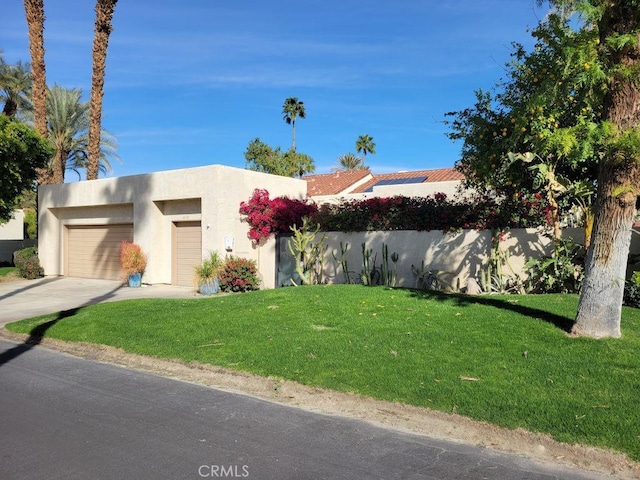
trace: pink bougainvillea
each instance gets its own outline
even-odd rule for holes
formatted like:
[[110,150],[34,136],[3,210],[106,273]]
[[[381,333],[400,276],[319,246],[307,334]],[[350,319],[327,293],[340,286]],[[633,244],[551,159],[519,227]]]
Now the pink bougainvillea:
[[519,192],[510,196],[482,195],[465,198],[449,198],[443,192],[427,197],[409,197],[399,196],[383,198],[379,197],[355,200],[343,200],[337,204],[318,206],[305,200],[290,199],[286,197],[269,198],[269,193],[265,190],[256,189],[249,201],[240,203],[240,212],[250,227],[248,235],[256,244],[275,234],[290,233],[292,225],[301,226],[303,216],[308,216],[313,224],[320,224],[322,230],[350,232],[357,231],[414,230],[436,230],[449,231],[461,229],[496,229],[535,227],[548,223],[551,217],[549,205],[544,196],[537,193]]
[[269,198],[269,192],[264,189],[255,189],[248,202],[241,202],[239,213],[245,216],[244,220],[250,225],[248,237],[258,244],[273,235],[280,233],[289,233],[292,226],[301,226],[303,216],[313,216],[317,210],[316,205],[303,200],[297,200],[284,197]]

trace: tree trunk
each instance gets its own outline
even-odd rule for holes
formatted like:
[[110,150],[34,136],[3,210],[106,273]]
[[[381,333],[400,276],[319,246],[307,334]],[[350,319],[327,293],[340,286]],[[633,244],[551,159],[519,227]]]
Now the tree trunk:
[[44,12],[43,0],[24,0],[25,11],[28,28],[29,42],[33,82],[32,89],[32,98],[34,110],[35,129],[42,137],[47,137],[48,133],[47,124],[46,97],[46,76],[44,55],[45,55],[43,32],[45,19]]
[[594,222],[594,216],[593,207],[589,208],[583,208],[584,236],[584,247],[587,252],[590,248]]
[[69,153],[60,149],[56,151],[53,161],[53,168],[51,174],[51,183],[56,184],[60,184],[64,183],[64,178],[66,167],[66,161],[68,157]]
[[293,119],[292,122],[292,152],[296,153],[295,152],[296,150],[296,140],[295,123],[295,119]]
[[[617,172],[607,163],[602,164],[598,179],[598,211],[596,215],[592,242],[587,255],[585,276],[575,322],[572,330],[573,334],[598,338],[621,336],[620,322],[627,261],[631,238],[631,230],[635,214],[635,206],[636,194],[625,187],[619,188],[625,183],[624,178],[629,174],[625,171]],[[628,183],[627,187],[636,188]],[[622,192],[616,196],[616,191]]]
[[97,0],[95,11],[96,15],[93,49],[93,64],[90,106],[90,116],[88,140],[88,153],[87,180],[94,180],[98,178],[100,155],[100,144],[102,105],[104,90],[104,79],[109,36],[112,30],[111,23],[117,0]]
[[610,0],[599,23],[601,54],[601,61],[614,73],[605,97],[603,118],[615,127],[615,137],[607,140],[605,157],[601,162],[598,179],[597,209],[591,246],[587,257],[585,278],[572,333],[599,338],[621,336],[620,322],[626,269],[631,237],[631,230],[635,214],[635,205],[640,185],[640,152],[628,147],[639,134],[637,129],[640,124],[640,89],[635,76],[628,74],[640,68],[640,48],[637,43],[615,50],[607,46],[607,39],[615,35],[636,34],[640,28],[640,11],[629,2],[622,0]]
[[18,106],[16,102],[10,98],[8,98],[5,102],[4,108],[2,113],[8,117],[10,118],[14,118],[17,112],[18,108]]
[[[45,18],[43,0],[24,0],[26,19],[28,28],[29,44],[31,58],[32,76],[32,99],[34,110],[34,118],[35,128],[38,133],[45,138],[48,136],[47,117],[46,94],[46,79],[44,39],[43,35]],[[37,183],[41,185],[53,183],[50,171],[46,168],[38,169]]]

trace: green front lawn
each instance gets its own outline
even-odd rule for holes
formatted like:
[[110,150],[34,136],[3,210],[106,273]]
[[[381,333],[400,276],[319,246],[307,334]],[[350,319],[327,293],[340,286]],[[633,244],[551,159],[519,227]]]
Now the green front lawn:
[[14,267],[0,267],[0,277],[8,276],[8,275],[12,274],[18,270]]
[[614,448],[640,461],[640,310],[624,308],[621,340],[570,338],[565,331],[570,325],[578,304],[576,295],[485,296],[473,297],[410,290],[339,285],[277,289],[238,295],[190,300],[133,300],[86,307],[71,315],[50,315],[7,325],[8,330],[29,334],[38,324],[47,337],[110,345],[133,353],[200,362],[297,381],[302,383],[465,415],[501,426],[547,433],[560,441]]

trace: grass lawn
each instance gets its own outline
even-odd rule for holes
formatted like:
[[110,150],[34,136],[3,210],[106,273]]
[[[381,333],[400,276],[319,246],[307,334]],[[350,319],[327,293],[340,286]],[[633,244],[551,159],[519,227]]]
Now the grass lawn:
[[0,277],[3,277],[13,273],[14,271],[15,273],[17,269],[14,267],[0,267]]
[[111,345],[133,353],[201,362],[297,381],[302,383],[465,415],[501,426],[547,433],[560,441],[606,447],[627,453],[633,460],[640,461],[640,310],[624,308],[621,340],[597,340],[567,337],[565,330],[570,326],[577,307],[577,296],[569,295],[471,297],[401,289],[374,288],[352,285],[337,285],[278,289],[238,295],[190,300],[133,300],[85,307],[69,317],[49,315],[7,325],[12,332],[30,333],[38,325],[47,337]]

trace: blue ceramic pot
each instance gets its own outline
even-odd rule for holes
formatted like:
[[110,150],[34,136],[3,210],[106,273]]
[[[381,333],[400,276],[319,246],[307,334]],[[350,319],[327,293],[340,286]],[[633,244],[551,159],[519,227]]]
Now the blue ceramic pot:
[[209,295],[213,294],[218,293],[219,289],[219,281],[217,277],[211,281],[202,282],[199,286],[199,292],[204,295]]
[[128,279],[128,283],[129,287],[131,287],[136,288],[141,286],[141,283],[142,273],[138,273],[130,275],[129,275]]

